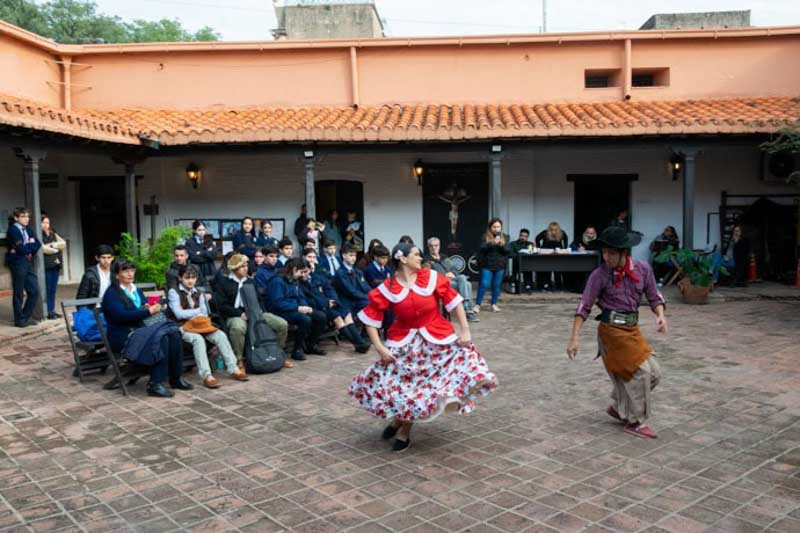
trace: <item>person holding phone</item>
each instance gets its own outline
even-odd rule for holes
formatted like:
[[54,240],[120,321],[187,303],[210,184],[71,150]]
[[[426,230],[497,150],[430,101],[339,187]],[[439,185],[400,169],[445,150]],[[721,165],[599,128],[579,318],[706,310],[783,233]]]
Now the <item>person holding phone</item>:
[[481,272],[480,282],[475,306],[472,311],[476,314],[480,312],[483,299],[487,291],[491,288],[491,308],[493,312],[501,311],[497,305],[499,298],[501,286],[511,251],[509,245],[510,237],[503,233],[503,224],[501,219],[494,218],[489,221],[484,238],[478,253],[478,259]]

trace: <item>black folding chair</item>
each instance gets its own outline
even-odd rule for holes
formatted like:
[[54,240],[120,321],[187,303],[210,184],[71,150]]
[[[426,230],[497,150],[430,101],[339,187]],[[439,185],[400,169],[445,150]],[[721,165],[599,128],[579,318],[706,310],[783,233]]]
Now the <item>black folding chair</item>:
[[108,356],[103,340],[91,341],[83,341],[78,337],[73,325],[73,313],[82,307],[95,308],[99,302],[99,298],[90,298],[86,299],[74,299],[62,300],[61,307],[68,337],[72,349],[75,365],[74,375],[78,377],[81,383],[86,372],[97,371],[104,374],[109,365]]

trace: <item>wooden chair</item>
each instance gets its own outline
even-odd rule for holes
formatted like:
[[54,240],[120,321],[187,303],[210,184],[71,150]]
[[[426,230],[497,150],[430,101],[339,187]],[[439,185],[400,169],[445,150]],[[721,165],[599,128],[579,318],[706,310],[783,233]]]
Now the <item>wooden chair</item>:
[[61,305],[62,314],[65,322],[66,330],[73,354],[75,365],[73,375],[78,377],[81,384],[85,373],[96,371],[104,375],[109,365],[108,356],[102,338],[96,341],[82,341],[77,335],[73,327],[73,313],[83,307],[96,308],[100,298],[89,298],[87,299],[74,299],[62,300]]

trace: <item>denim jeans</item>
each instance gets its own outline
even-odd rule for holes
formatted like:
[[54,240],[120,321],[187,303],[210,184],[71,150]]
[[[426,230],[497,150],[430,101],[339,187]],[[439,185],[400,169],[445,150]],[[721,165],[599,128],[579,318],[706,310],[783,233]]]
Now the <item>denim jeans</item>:
[[472,287],[465,275],[459,274],[450,280],[450,285],[461,295],[464,300],[464,307],[467,312],[472,312]]
[[170,384],[174,384],[178,382],[182,375],[183,371],[183,352],[181,335],[176,331],[166,335],[161,338],[161,350],[163,350],[165,355],[160,361],[150,367],[150,384],[164,383],[169,379]]
[[47,310],[48,314],[55,312],[55,302],[57,289],[60,273],[60,268],[45,269],[45,276],[46,294]]
[[729,259],[725,257],[718,253],[715,253],[712,257],[712,264],[711,268],[712,278],[715,283],[718,281],[719,276],[721,267],[724,267],[729,270],[729,273],[732,277],[735,273],[731,271],[735,266],[733,259]]
[[212,373],[208,358],[206,344],[206,340],[217,347],[225,363],[226,369],[229,373],[233,373],[239,370],[236,356],[233,351],[230,343],[225,333],[220,330],[205,335],[196,333],[192,333],[181,330],[183,341],[187,342],[192,345],[193,353],[200,378],[204,379]]
[[486,291],[491,287],[491,304],[494,305],[498,302],[500,293],[501,286],[504,276],[505,270],[500,270],[494,272],[488,269],[483,268],[481,271],[481,275],[476,302],[477,305],[481,305]]

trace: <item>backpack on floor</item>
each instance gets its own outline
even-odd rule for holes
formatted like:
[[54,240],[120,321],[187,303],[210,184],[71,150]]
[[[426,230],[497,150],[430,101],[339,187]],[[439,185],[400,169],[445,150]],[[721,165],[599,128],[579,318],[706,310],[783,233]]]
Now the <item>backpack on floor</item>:
[[277,372],[283,368],[285,357],[281,348],[278,344],[276,333],[262,317],[263,312],[260,304],[258,295],[254,284],[250,283],[242,286],[241,291],[242,302],[248,318],[247,323],[247,331],[244,354],[245,368],[248,374],[261,374]]

